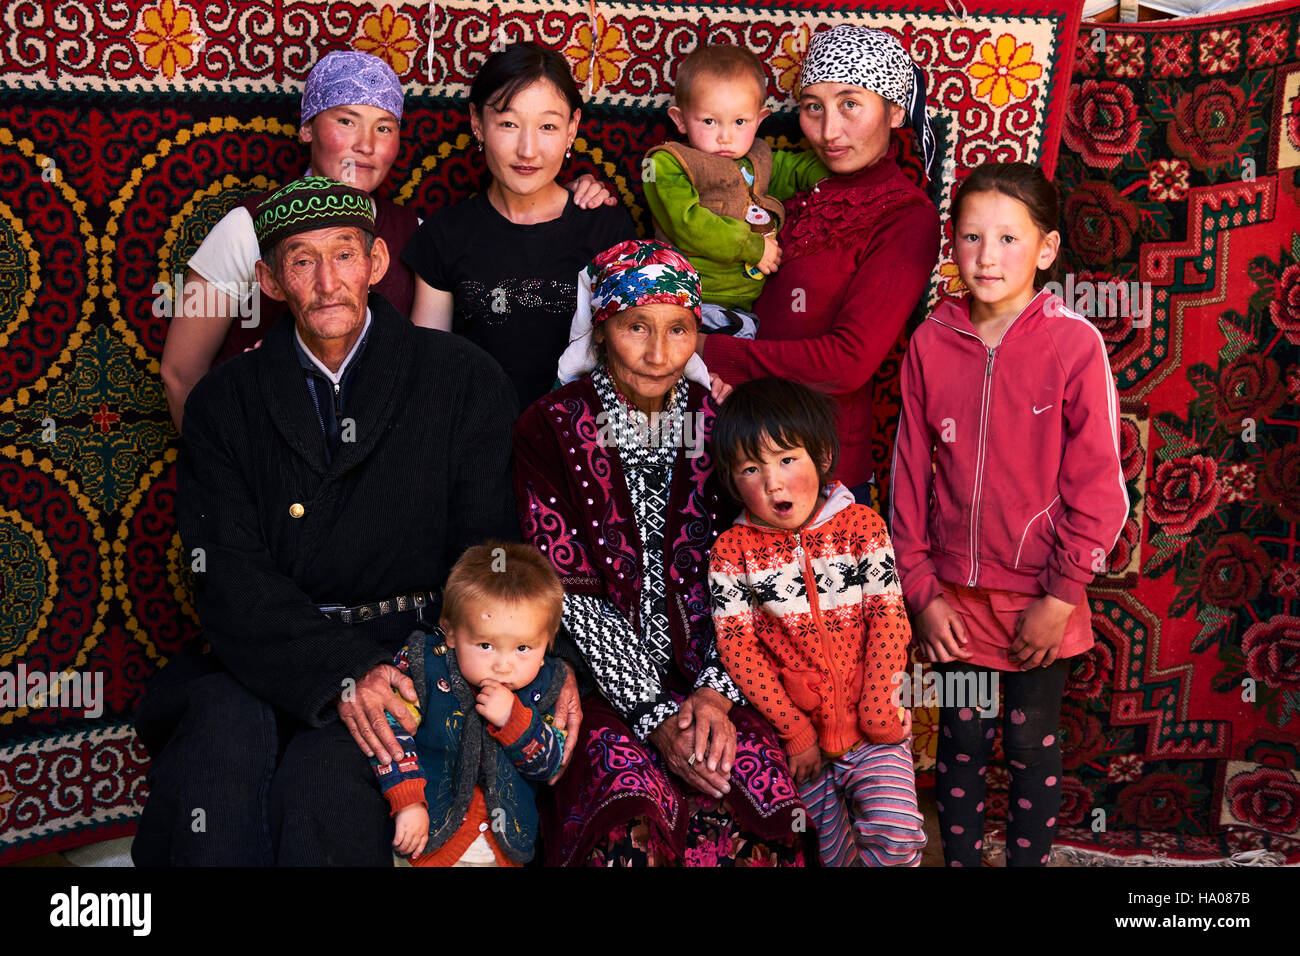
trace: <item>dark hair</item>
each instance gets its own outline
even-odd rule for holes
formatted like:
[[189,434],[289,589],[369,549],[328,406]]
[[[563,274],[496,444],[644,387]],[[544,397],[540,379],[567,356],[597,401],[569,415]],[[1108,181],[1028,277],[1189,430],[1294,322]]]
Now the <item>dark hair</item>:
[[550,562],[533,545],[496,541],[489,541],[466,550],[454,566],[444,586],[441,619],[444,628],[454,630],[463,619],[466,604],[486,600],[508,603],[535,602],[546,604],[549,616],[550,643],[560,624],[564,592],[557,574]]
[[567,62],[562,55],[529,41],[513,44],[489,56],[477,72],[470,89],[469,100],[481,116],[488,105],[499,111],[507,110],[514,95],[539,80],[546,80],[556,87],[569,106],[571,115],[583,105],[581,96],[575,84]]
[[755,54],[745,47],[726,45],[703,45],[697,47],[681,61],[675,75],[675,101],[679,108],[688,106],[692,86],[699,80],[707,77],[717,79],[732,79],[742,75],[747,75],[755,80],[758,87],[761,106],[766,99],[768,90],[768,76],[761,62]]
[[[1056,188],[1037,165],[1021,162],[986,162],[975,168],[959,186],[952,202],[951,213],[955,241],[958,220],[965,200],[970,195],[987,192],[997,192],[1019,201],[1026,207],[1031,220],[1044,234],[1059,230],[1059,201]],[[1047,281],[1055,280],[1059,272],[1060,252],[1050,268],[1036,270],[1036,286],[1040,287]]]
[[835,471],[839,455],[835,403],[828,396],[805,385],[782,378],[764,377],[738,385],[722,404],[713,427],[710,445],[716,472],[724,487],[733,498],[740,502],[740,496],[731,475],[733,465],[746,458],[757,458],[767,440],[784,449],[802,446],[816,465],[820,484],[824,484]]

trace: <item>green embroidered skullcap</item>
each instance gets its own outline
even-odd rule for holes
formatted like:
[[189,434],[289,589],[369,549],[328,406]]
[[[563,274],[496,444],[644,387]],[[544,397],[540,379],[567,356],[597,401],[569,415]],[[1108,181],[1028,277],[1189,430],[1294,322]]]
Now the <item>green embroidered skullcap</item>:
[[264,254],[284,238],[302,232],[325,228],[355,226],[373,235],[375,231],[375,216],[373,200],[365,192],[327,177],[309,176],[292,181],[258,204],[254,218],[254,227],[260,251]]

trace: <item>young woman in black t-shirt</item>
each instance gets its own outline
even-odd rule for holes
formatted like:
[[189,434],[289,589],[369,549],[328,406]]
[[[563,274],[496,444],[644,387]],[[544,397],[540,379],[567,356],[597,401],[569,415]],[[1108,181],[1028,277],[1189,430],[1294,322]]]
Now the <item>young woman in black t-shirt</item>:
[[412,317],[414,323],[464,334],[498,360],[514,384],[522,410],[550,389],[555,380],[557,362],[568,343],[568,331],[576,303],[578,274],[596,254],[635,235],[631,219],[620,204],[583,210],[555,180],[577,133],[582,101],[563,56],[532,43],[517,43],[488,57],[470,88],[470,124],[492,179],[486,190],[457,205],[431,214],[408,244],[401,257],[417,276]]

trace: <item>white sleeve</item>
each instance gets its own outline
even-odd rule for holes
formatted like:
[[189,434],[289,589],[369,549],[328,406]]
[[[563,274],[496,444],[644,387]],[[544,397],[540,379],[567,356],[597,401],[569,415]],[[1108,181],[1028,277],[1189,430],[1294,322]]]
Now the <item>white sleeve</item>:
[[251,214],[240,204],[226,214],[211,230],[189,260],[188,266],[200,276],[233,297],[240,299],[251,294],[256,284],[255,262],[261,259]]

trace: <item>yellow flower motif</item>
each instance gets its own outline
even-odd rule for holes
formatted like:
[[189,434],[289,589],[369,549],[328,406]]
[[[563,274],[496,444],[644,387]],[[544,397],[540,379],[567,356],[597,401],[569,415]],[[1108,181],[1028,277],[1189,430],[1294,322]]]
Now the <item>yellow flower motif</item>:
[[955,296],[966,292],[967,288],[961,279],[957,265],[953,262],[945,262],[940,265],[939,271],[940,279],[943,284],[943,290],[946,295]]
[[788,93],[793,93],[798,80],[803,60],[810,44],[812,30],[806,25],[801,25],[795,30],[780,41],[780,52],[771,59],[772,69],[777,73],[777,87]]
[[177,9],[172,0],[164,0],[159,6],[143,9],[141,16],[142,28],[133,35],[133,40],[143,48],[144,61],[150,68],[159,70],[168,80],[174,78],[178,70],[188,68],[193,62],[192,44],[199,39],[199,34],[191,29],[191,11],[183,7]]
[[593,93],[603,85],[612,85],[622,71],[618,64],[630,58],[630,54],[622,48],[623,32],[617,27],[606,23],[604,15],[597,15],[597,34],[599,39],[594,58],[596,68],[593,75],[592,66],[593,37],[590,23],[583,23],[576,31],[575,44],[564,50],[565,55],[575,61],[575,76],[579,84],[590,82],[590,89]]
[[364,35],[356,40],[353,45],[358,50],[369,53],[386,61],[400,77],[410,68],[410,54],[420,45],[413,34],[412,21],[405,15],[397,15],[391,6],[385,5],[381,11],[368,14],[362,21],[362,31]]
[[15,799],[17,795],[14,791],[8,790],[4,778],[0,775],[0,823],[4,822],[8,814],[5,804],[9,803]]
[[912,708],[913,728],[913,752],[917,759],[917,766],[923,770],[933,766],[937,754],[938,736],[938,708],[931,706],[916,706]]
[[980,80],[974,92],[977,97],[989,97],[992,106],[999,108],[1005,105],[1013,97],[1017,99],[1025,97],[1029,90],[1028,81],[1037,80],[1042,74],[1042,67],[1038,64],[1030,62],[1033,54],[1032,43],[1017,44],[1012,34],[1002,34],[995,44],[986,42],[981,45],[980,54],[983,62],[973,64],[968,71],[973,78]]

